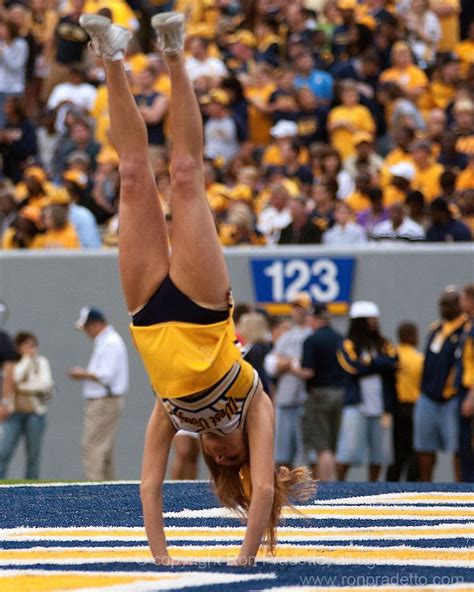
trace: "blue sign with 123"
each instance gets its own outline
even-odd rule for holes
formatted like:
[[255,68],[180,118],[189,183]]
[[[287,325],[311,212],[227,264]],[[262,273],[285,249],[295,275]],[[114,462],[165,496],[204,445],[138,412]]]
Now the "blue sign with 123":
[[352,281],[355,264],[354,258],[323,257],[309,258],[292,258],[251,259],[252,274],[255,294],[258,303],[286,303],[297,293],[305,292],[309,294],[314,302],[348,304],[351,300]]

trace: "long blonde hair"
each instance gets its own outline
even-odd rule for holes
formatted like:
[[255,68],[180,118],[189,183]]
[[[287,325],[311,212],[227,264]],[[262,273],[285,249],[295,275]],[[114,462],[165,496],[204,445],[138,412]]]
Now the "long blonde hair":
[[[296,510],[293,505],[295,503],[308,501],[316,491],[316,482],[311,479],[309,470],[305,467],[299,467],[292,470],[284,467],[274,470],[274,496],[272,509],[264,535],[263,543],[268,553],[274,554],[277,541],[277,528],[280,521],[282,508],[287,505]],[[251,499],[251,488],[249,467],[247,463],[240,466],[225,466],[217,464],[212,457],[203,451],[203,455],[210,472],[215,492],[222,505],[236,513],[242,520],[246,521]]]

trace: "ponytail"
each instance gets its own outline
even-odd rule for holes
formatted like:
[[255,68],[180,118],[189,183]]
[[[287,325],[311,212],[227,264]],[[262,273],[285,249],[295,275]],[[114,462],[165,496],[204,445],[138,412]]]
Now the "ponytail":
[[[282,507],[288,506],[297,511],[293,504],[307,501],[315,494],[316,484],[311,478],[309,470],[305,467],[301,467],[291,470],[285,467],[281,467],[274,472],[274,495],[272,508],[262,543],[265,545],[268,553],[274,554],[277,538],[277,528],[281,517]],[[236,513],[242,521],[246,522],[251,500],[252,491],[250,477],[250,468],[247,462],[241,466],[225,466],[217,464],[212,457],[203,451],[203,455],[210,472],[215,492],[222,505]]]

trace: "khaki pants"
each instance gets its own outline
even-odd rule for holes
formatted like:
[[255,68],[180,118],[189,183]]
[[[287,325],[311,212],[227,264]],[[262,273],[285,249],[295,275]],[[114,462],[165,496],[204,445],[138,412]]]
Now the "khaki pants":
[[114,476],[113,455],[118,423],[124,404],[124,398],[120,396],[111,396],[98,399],[89,399],[85,401],[82,446],[82,454],[83,468],[86,479],[91,481],[112,480]]

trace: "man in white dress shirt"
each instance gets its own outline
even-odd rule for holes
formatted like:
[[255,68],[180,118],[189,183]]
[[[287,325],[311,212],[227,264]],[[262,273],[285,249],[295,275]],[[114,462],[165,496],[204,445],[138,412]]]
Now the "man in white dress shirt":
[[371,234],[371,239],[379,241],[384,240],[395,241],[416,242],[425,240],[425,232],[422,226],[410,219],[405,213],[404,205],[400,203],[393,203],[389,209],[389,219],[381,222],[375,225]]
[[76,330],[83,330],[94,343],[93,351],[86,369],[79,367],[71,368],[68,373],[69,377],[74,380],[83,381],[83,396],[85,400],[82,445],[82,454],[84,474],[88,480],[112,480],[114,476],[113,455],[118,423],[123,407],[125,395],[129,387],[128,354],[123,340],[113,327],[108,324],[103,313],[99,309],[86,307],[81,309],[79,317],[75,324]]
[[292,217],[289,205],[290,197],[287,189],[282,183],[275,183],[270,190],[270,194],[269,205],[259,214],[257,222],[257,229],[265,235],[268,244],[277,244],[280,237],[281,230],[289,225],[292,221]]

